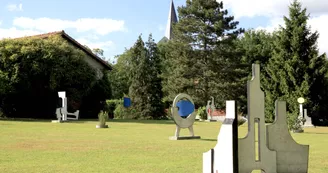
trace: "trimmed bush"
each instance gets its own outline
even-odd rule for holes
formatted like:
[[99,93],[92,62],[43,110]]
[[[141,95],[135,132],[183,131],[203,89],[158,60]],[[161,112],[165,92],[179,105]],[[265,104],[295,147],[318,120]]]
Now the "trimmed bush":
[[201,119],[206,120],[207,118],[206,108],[204,105],[203,107],[199,107],[197,111],[199,116],[200,116]]
[[108,112],[109,118],[109,119],[113,119],[115,115],[114,114],[115,108],[116,110],[117,105],[122,104],[123,104],[123,100],[116,99],[114,100],[106,100],[106,104],[104,110]]

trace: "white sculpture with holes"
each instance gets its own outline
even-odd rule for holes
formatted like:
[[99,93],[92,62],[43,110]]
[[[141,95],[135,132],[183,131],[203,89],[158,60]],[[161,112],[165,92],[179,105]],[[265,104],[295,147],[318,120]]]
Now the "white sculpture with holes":
[[69,113],[67,110],[67,102],[66,93],[65,91],[62,91],[58,92],[59,99],[60,97],[62,101],[61,107],[56,109],[56,114],[59,122],[60,121],[77,120],[78,120],[79,116],[79,110],[78,110],[73,113]]

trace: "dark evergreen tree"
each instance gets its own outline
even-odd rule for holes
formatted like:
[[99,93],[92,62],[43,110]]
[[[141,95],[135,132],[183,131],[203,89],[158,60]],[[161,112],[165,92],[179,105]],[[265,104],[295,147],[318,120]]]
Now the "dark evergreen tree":
[[162,83],[160,76],[161,74],[161,64],[158,50],[157,46],[150,34],[148,41],[145,45],[140,35],[135,45],[131,49],[131,59],[130,80],[131,84],[129,90],[129,94],[132,100],[133,106],[136,112],[134,118],[141,119],[161,119],[165,117],[164,112],[164,108],[162,100],[163,94],[161,85]]
[[115,57],[117,60],[116,64],[112,65],[112,70],[109,74],[109,79],[110,77],[113,99],[120,99],[124,96],[128,94],[129,90],[129,87],[131,83],[130,78],[131,62],[132,57],[131,54],[131,49],[127,49],[124,53],[120,55]]
[[307,20],[310,18],[306,11],[306,8],[302,9],[300,2],[294,0],[289,7],[289,17],[284,16],[285,26],[280,29],[274,42],[274,48],[273,55],[266,67],[266,71],[270,77],[265,79],[263,85],[266,96],[266,116],[271,117],[270,120],[274,119],[274,106],[276,99],[284,100],[287,102],[287,106],[289,125],[290,129],[294,123],[299,113],[297,98],[302,97],[306,99],[305,105],[308,109],[310,115],[320,110],[320,106],[327,103],[327,102],[323,95],[326,93],[325,84],[325,75],[327,72],[327,62],[325,58],[325,54],[319,55],[317,46],[318,32],[311,33],[310,29],[307,25]]
[[241,57],[236,48],[236,42],[238,35],[244,31],[237,28],[238,22],[234,20],[234,16],[228,16],[228,11],[223,9],[223,3],[215,0],[186,0],[186,6],[178,7],[179,17],[179,22],[173,26],[174,37],[173,40],[168,42],[166,56],[169,70],[166,70],[165,90],[171,99],[179,92],[185,92],[191,95],[196,103],[200,105],[205,105],[210,96],[215,97],[218,104],[224,106],[227,99],[238,99],[241,88],[239,66]]
[[[242,79],[245,84],[251,79],[252,75],[252,64],[257,63],[255,64],[260,64],[261,74],[261,81],[263,81],[263,78],[267,78],[268,76],[266,73],[266,66],[269,60],[272,56],[272,54],[274,46],[273,44],[274,38],[275,33],[269,33],[264,30],[254,30],[252,29],[245,32],[243,37],[241,37],[238,41],[238,45],[239,49],[243,52],[242,61],[243,64],[245,64],[245,77]],[[239,103],[241,107],[241,109],[245,114],[247,111],[247,100],[246,96],[247,92],[245,88],[243,95],[241,99],[241,103]],[[268,117],[271,118],[273,117]]]
[[157,119],[161,119],[165,118],[164,110],[163,97],[162,85],[161,70],[162,69],[161,65],[161,61],[159,53],[157,46],[152,37],[152,34],[150,34],[148,40],[148,42],[146,42],[146,47],[147,53],[146,55],[149,60],[147,61],[150,63],[149,68],[149,73],[150,79],[149,83],[151,87],[148,92],[149,92],[150,103],[151,107],[151,114],[152,118]]
[[140,35],[138,39],[132,48],[131,52],[132,50],[131,57],[132,55],[131,64],[131,80],[130,78],[131,84],[129,90],[129,97],[130,95],[132,101],[133,107],[136,110],[135,115],[131,115],[132,117],[137,119],[142,118],[150,118],[151,116],[151,107],[150,100],[148,92],[149,92],[150,86],[149,88],[150,82],[149,70],[150,68],[149,64],[149,60],[147,57],[147,51],[146,51],[144,43]]

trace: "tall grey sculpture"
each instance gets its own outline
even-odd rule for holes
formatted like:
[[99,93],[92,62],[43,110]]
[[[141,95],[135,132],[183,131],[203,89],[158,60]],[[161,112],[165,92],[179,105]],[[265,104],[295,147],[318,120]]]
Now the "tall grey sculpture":
[[[261,170],[267,173],[307,173],[308,171],[309,146],[296,143],[291,136],[287,126],[286,109],[286,102],[277,100],[275,104],[275,122],[269,125],[265,125],[264,108],[264,94],[260,87],[260,66],[257,64],[253,64],[253,76],[252,80],[248,82],[247,100],[248,104],[248,133],[245,138],[237,139],[238,134],[233,123],[223,123],[219,135],[218,140],[218,145],[213,149],[203,154],[203,173],[212,173],[216,171],[224,173],[249,173],[255,170]],[[234,158],[224,159],[221,155],[228,152]],[[233,151],[238,151],[238,153],[234,155]],[[230,117],[234,120],[235,114]],[[233,146],[224,145],[228,143]]]

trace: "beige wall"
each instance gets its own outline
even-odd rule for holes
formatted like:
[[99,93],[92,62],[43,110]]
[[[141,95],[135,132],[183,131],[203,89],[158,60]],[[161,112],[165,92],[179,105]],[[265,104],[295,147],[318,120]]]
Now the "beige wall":
[[84,61],[86,61],[91,67],[95,69],[97,73],[98,79],[102,78],[103,74],[102,71],[104,68],[104,66],[94,59],[88,55],[86,57],[85,55]]
[[[82,50],[80,50],[84,52],[86,56],[82,59],[85,61],[93,68],[95,69],[98,77],[98,79],[102,78],[103,74],[102,72],[104,68],[104,66],[92,57],[86,53]],[[69,42],[69,44],[75,47],[76,47],[76,46]]]

